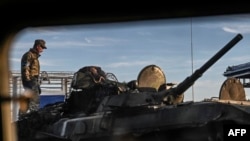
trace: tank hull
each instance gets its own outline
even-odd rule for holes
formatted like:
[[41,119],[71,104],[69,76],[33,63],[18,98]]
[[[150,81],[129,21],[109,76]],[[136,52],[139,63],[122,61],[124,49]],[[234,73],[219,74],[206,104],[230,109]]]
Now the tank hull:
[[[144,107],[128,108],[119,107],[110,111],[96,113],[87,116],[83,115],[79,115],[67,116],[67,118],[60,118],[52,124],[45,123],[45,121],[38,121],[42,124],[48,126],[41,129],[33,129],[36,133],[36,140],[42,140],[46,141],[50,138],[61,140],[81,141],[82,140],[104,140],[111,141],[139,140],[147,141],[153,139],[159,141],[168,140],[181,140],[183,139],[192,141],[197,140],[223,140],[224,135],[223,130],[225,125],[250,125],[250,102],[246,101],[234,101],[206,100],[208,101],[196,102],[186,102],[177,105]],[[51,107],[47,109],[48,114],[50,109],[55,109]],[[44,114],[40,116],[45,116]]]

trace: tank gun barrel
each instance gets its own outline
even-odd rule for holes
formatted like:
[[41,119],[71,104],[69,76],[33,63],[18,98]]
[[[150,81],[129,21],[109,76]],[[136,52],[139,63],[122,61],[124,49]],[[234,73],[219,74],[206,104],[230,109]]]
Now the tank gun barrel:
[[238,34],[229,42],[218,52],[209,60],[201,67],[198,69],[191,75],[185,79],[175,87],[158,92],[153,92],[155,93],[149,92],[145,92],[141,94],[127,93],[118,95],[110,96],[108,101],[105,105],[112,107],[136,107],[140,106],[157,105],[161,104],[162,102],[166,104],[172,104],[179,103],[175,101],[177,101],[179,96],[183,94],[190,86],[192,86],[197,79],[202,76],[203,73],[210,67],[238,42],[244,37],[240,34]]
[[228,51],[244,37],[240,34],[238,34],[229,42],[220,50],[211,58],[202,66],[198,69],[191,75],[185,79],[174,88],[173,88],[160,92],[161,99],[163,99],[163,101],[169,104],[173,103],[174,100],[177,96],[182,94],[183,93],[194,84],[195,81],[202,76],[202,74],[206,71],[218,60]]

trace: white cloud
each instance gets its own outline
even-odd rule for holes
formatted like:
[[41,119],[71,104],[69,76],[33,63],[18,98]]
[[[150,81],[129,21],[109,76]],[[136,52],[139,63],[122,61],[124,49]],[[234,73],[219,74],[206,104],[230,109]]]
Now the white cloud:
[[223,30],[227,32],[234,33],[238,34],[236,33],[243,33],[241,34],[245,33],[243,34],[250,33],[250,25],[239,25],[241,24],[233,26],[228,26],[222,27]]
[[153,33],[144,31],[141,31],[137,32],[138,35],[147,36],[153,35],[151,34]]
[[20,63],[21,61],[21,59],[19,58],[10,58],[11,63],[12,62],[16,62]]
[[[46,45],[47,43],[48,48],[70,48],[77,47],[78,49],[82,47],[99,47],[115,45],[115,44],[126,41],[126,40],[117,39],[113,38],[101,37],[86,37],[81,40],[77,39],[70,39],[64,40],[66,39],[49,40],[45,40],[47,41]],[[20,48],[24,48],[31,47],[33,44],[33,42],[19,42],[13,45],[14,46]]]
[[130,62],[121,62],[113,63],[106,66],[110,68],[127,67],[138,66],[138,65],[141,66],[141,65],[145,66],[152,63],[151,61],[134,61]]
[[241,56],[235,56],[229,59],[232,61],[236,62],[240,62],[245,63],[250,61],[250,56],[248,55],[245,55]]
[[49,61],[40,60],[40,65],[44,67],[49,66],[63,66],[64,65],[63,62],[59,63],[61,62],[51,60]]

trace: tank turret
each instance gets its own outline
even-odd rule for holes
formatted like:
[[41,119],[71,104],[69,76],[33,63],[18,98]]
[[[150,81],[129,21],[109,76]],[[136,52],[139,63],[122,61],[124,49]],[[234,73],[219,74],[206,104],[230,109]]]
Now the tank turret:
[[[201,77],[205,71],[209,68],[218,60],[228,51],[238,42],[243,38],[241,34],[238,34],[210,59],[202,66],[198,69],[191,75],[185,79],[185,80],[178,84],[178,86],[173,88],[163,90],[159,92],[153,93],[145,93],[141,95],[128,94],[124,95],[124,99],[120,99],[121,96],[114,96],[113,100],[112,101],[112,97],[109,104],[113,106],[126,106],[131,107],[143,105],[154,105],[161,104],[162,102],[166,104],[170,104],[179,103],[175,101],[180,95],[184,93],[187,89],[191,87],[197,79]],[[120,100],[117,100],[116,97],[119,97]]]

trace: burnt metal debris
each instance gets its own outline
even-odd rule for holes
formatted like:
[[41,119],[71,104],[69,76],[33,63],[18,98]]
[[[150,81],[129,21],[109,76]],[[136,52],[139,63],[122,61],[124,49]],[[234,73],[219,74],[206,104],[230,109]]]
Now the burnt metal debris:
[[[71,86],[71,93],[66,97],[64,102],[60,102],[47,105],[39,110],[20,116],[18,121],[16,121],[19,141],[47,141],[51,140],[64,141],[82,141],[88,140],[101,141],[105,140],[116,141],[125,141],[129,140],[133,141],[148,141],[155,140],[159,141],[168,140],[188,140],[192,141],[207,140],[223,140],[223,126],[227,124],[250,124],[250,102],[246,100],[242,101],[221,99],[209,99],[199,102],[187,101],[189,102],[183,102],[184,93],[202,74],[243,38],[241,34],[238,34],[216,54],[202,66],[191,75],[178,84],[168,83],[166,81],[165,75],[159,67],[155,65],[146,66],[139,74],[138,78],[127,83],[118,81],[113,73],[105,73],[99,66],[86,66],[80,69],[75,74]],[[157,83],[151,80],[160,80]],[[140,81],[149,81],[147,83]]]

